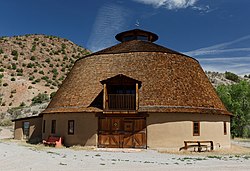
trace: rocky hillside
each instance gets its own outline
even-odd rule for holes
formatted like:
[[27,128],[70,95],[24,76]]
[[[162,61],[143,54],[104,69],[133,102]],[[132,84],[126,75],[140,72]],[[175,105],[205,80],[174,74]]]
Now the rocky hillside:
[[222,73],[209,71],[205,71],[206,74],[212,84],[215,88],[220,85],[231,85],[236,83],[240,81],[241,80],[246,80],[250,81],[250,75],[246,75],[243,77],[237,75],[233,73],[229,72]]
[[90,53],[91,52],[81,47],[66,39],[53,36],[41,35],[24,35],[26,36],[3,37],[0,38],[0,109],[1,119],[8,109],[11,113],[12,108],[24,108],[25,106],[29,106],[33,103],[34,104],[40,100],[49,101],[49,97],[56,91],[77,59]]

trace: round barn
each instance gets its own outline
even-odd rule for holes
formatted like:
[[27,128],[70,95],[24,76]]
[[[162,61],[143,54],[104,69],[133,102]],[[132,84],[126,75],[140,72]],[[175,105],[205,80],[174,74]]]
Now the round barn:
[[184,146],[184,142],[201,142],[205,141],[212,142],[214,148],[230,148],[230,115],[217,95],[215,90],[196,59],[153,43],[158,39],[157,35],[153,33],[137,29],[116,34],[116,39],[122,43],[116,45],[84,57],[76,61],[71,71],[68,75],[48,106],[40,116],[41,123],[40,130],[42,139],[46,139],[50,136],[59,136],[63,138],[64,145],[69,146],[73,145],[92,146],[103,148],[154,148],[179,149]]

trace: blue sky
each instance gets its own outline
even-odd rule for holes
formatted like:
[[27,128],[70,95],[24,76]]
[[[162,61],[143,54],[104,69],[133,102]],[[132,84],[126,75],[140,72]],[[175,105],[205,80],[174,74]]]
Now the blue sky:
[[58,36],[69,39],[75,43],[94,51],[116,44],[117,42],[113,37],[118,33],[130,29],[138,28],[134,25],[139,21],[139,28],[147,30],[155,33],[159,35],[159,39],[156,43],[197,58],[205,70],[225,72],[223,71],[230,71],[241,75],[250,74],[250,0],[0,0],[0,36],[9,36],[29,34],[45,34]]

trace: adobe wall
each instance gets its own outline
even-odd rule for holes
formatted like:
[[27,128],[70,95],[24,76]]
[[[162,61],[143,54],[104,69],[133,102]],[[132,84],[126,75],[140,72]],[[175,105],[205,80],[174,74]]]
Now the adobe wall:
[[42,117],[38,117],[34,118],[27,118],[15,121],[14,138],[15,139],[19,140],[23,140],[24,139],[23,134],[23,122],[27,122],[26,121],[30,123],[29,135],[28,140],[31,142],[39,142],[41,140],[42,136],[41,132],[42,126]]
[[[90,146],[96,146],[97,142],[98,119],[98,117],[95,117],[95,113],[60,113],[58,114],[44,114],[42,119],[46,121],[45,131],[46,132],[42,134],[43,139],[47,139],[49,135],[61,136],[62,137],[64,142],[63,142],[65,146],[77,145]],[[74,120],[74,135],[68,135],[68,120]],[[51,134],[51,124],[52,120],[56,120],[56,130],[55,134]]]
[[[193,140],[210,140],[214,142],[215,149],[224,148],[230,148],[230,116],[226,115],[201,114],[175,113],[150,113],[147,119],[147,146],[150,148],[166,148],[175,150],[179,150],[179,148],[184,146],[184,141]],[[193,121],[200,121],[200,136],[193,136]],[[226,122],[227,128],[227,133],[228,134],[224,135],[224,121]]]

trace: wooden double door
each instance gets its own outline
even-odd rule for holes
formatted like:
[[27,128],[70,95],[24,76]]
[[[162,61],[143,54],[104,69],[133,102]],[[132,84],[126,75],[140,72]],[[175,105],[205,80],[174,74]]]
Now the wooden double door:
[[99,122],[98,126],[98,147],[103,148],[146,148],[146,118],[144,117],[140,118],[134,117],[99,117],[98,122]]

